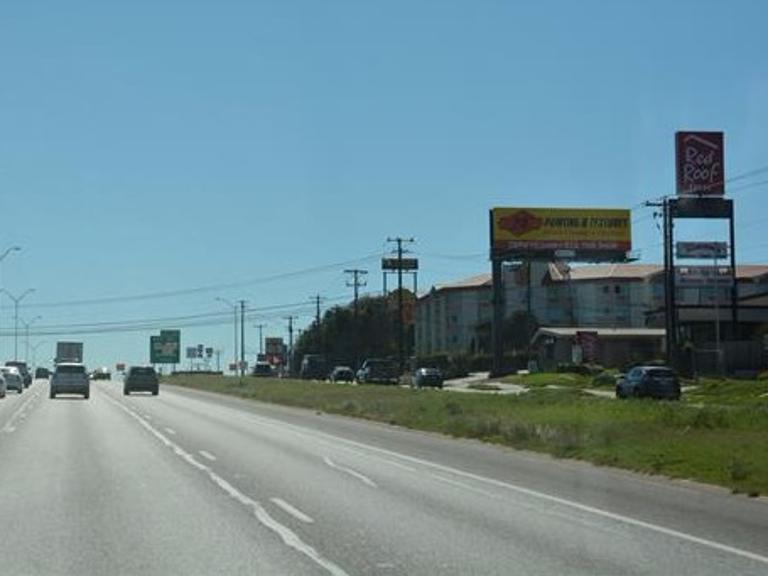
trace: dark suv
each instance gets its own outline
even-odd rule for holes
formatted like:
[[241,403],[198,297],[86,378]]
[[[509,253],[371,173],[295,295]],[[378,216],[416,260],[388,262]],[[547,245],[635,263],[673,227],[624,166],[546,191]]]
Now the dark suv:
[[679,400],[681,395],[680,383],[677,374],[670,368],[662,366],[639,366],[633,368],[624,376],[618,380],[616,387],[616,398],[647,397],[662,399]]
[[128,396],[131,392],[140,391],[150,392],[154,395],[158,395],[159,391],[159,380],[157,374],[152,366],[134,366],[129,368],[124,378],[123,387],[123,394]]
[[394,362],[384,359],[367,359],[357,373],[356,378],[359,383],[374,383],[397,384],[399,380],[398,370]]

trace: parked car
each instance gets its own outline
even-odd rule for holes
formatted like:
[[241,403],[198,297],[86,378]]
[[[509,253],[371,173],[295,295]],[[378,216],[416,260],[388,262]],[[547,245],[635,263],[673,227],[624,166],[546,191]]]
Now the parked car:
[[90,380],[85,365],[78,363],[58,363],[50,380],[49,391],[49,398],[53,399],[59,394],[64,393],[81,394],[85,399],[89,399],[90,385]]
[[17,368],[15,367],[4,366],[0,368],[0,372],[6,384],[6,391],[13,389],[19,394],[23,393],[24,389],[23,380]]
[[374,383],[397,384],[399,381],[398,369],[392,361],[384,359],[366,359],[357,373],[356,378],[359,383]]
[[429,387],[443,388],[443,376],[441,371],[436,368],[431,368],[423,367],[417,369],[412,377],[411,386],[416,388]]
[[7,391],[7,387],[6,382],[4,377],[0,374],[0,398],[5,398]]
[[318,354],[305,354],[302,360],[300,370],[300,377],[303,379],[325,379],[327,372],[327,365],[325,356]]
[[50,371],[48,368],[42,367],[38,367],[35,371],[35,379],[48,379],[50,376]]
[[355,376],[354,372],[351,367],[345,366],[335,366],[330,375],[330,380],[333,382],[338,382],[342,381],[347,382],[352,382],[355,380]]
[[664,399],[679,400],[681,395],[679,377],[673,369],[663,366],[638,366],[633,368],[625,375],[618,379],[616,387],[616,398],[645,397]]
[[274,372],[272,366],[269,362],[261,361],[257,361],[252,370],[252,375],[258,377],[269,377],[273,376]]
[[155,369],[151,366],[131,366],[128,370],[124,378],[123,385],[123,394],[128,395],[135,391],[145,391],[150,392],[154,395],[158,395],[159,391],[159,380]]
[[111,373],[109,369],[105,367],[102,367],[97,369],[92,373],[91,378],[94,380],[111,380]]
[[16,367],[18,370],[22,378],[25,387],[29,387],[32,382],[32,376],[29,371],[27,364],[23,361],[15,361],[7,361],[4,365],[11,367]]

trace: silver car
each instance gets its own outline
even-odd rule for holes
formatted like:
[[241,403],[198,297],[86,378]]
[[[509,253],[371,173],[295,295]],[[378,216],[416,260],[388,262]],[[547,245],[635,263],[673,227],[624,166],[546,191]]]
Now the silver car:
[[89,399],[90,386],[90,382],[85,365],[78,363],[58,363],[50,381],[50,387],[49,396],[52,400],[57,394],[64,393],[82,394],[85,399]]
[[24,387],[23,379],[17,368],[8,366],[0,367],[0,373],[1,373],[6,386],[6,391],[13,389],[19,394],[23,393]]

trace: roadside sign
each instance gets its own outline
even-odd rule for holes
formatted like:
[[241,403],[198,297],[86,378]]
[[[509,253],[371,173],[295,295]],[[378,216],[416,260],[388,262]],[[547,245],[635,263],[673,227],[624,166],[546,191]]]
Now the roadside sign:
[[599,339],[598,332],[594,331],[576,331],[576,340],[581,349],[582,360],[588,362],[598,362],[599,344]]
[[418,270],[418,259],[414,258],[382,258],[382,270],[404,270],[409,271],[414,270]]
[[116,371],[119,372],[124,372],[126,368],[126,367],[125,363],[117,363],[116,366]]
[[677,195],[723,196],[724,192],[724,132],[677,132],[675,136],[677,188]]
[[237,368],[237,364],[235,363],[229,363],[228,367],[229,369],[229,371],[233,371],[234,372]]
[[180,362],[180,330],[162,330],[159,336],[150,336],[150,363],[155,364],[176,364]]
[[186,350],[186,358],[189,359],[193,359],[197,358],[197,347],[187,347]]
[[212,347],[206,347],[205,350],[205,355],[207,358],[211,358],[213,356],[214,350]]
[[725,242],[676,242],[676,257],[682,259],[725,259],[728,255],[728,244]]
[[730,266],[718,266],[715,270],[715,266],[675,266],[675,285],[679,288],[707,288],[715,286],[722,287],[732,286],[733,280]]

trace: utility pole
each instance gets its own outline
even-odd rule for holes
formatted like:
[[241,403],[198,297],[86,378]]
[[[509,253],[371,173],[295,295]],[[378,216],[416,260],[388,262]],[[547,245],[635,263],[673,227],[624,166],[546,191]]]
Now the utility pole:
[[23,325],[25,329],[25,352],[24,361],[29,363],[30,332],[30,328],[33,323],[43,317],[39,315],[27,322],[22,319],[19,319]]
[[245,306],[246,300],[241,299],[239,302],[240,306],[240,326],[241,330],[240,339],[240,376],[241,378],[245,376],[245,332],[244,328],[245,316]]
[[20,296],[15,296],[5,289],[0,289],[5,294],[14,301],[14,360],[18,360],[18,325],[19,321],[18,312],[19,304],[26,296],[35,291],[34,287],[24,291]]
[[[0,265],[4,259],[12,252],[17,252],[21,250],[21,247],[17,246],[11,246],[4,251],[0,256]],[[0,276],[0,290],[2,290],[2,279]],[[1,316],[1,307],[0,309],[0,318]],[[1,267],[0,270],[1,272]]]
[[360,278],[368,274],[368,270],[358,269],[347,269],[343,272],[352,276],[352,281],[347,281],[346,285],[353,288],[354,292],[353,317],[353,329],[354,333],[353,342],[353,352],[354,364],[353,369],[357,370],[359,361],[358,354],[359,329],[358,324],[358,308],[359,288],[367,285],[366,281]]
[[258,329],[259,333],[259,353],[260,355],[264,354],[263,343],[263,328],[267,325],[263,324],[257,324],[253,326]]
[[289,343],[288,362],[288,371],[290,377],[293,372],[293,321],[299,317],[293,315],[287,317],[284,319],[288,320]]
[[237,306],[233,303],[225,298],[217,297],[215,300],[224,304],[232,308],[233,312],[234,337],[233,338],[233,361],[236,367],[235,370],[235,374],[237,374],[238,340],[238,329]]
[[395,242],[397,246],[396,251],[398,263],[397,275],[398,281],[398,358],[399,372],[401,375],[404,371],[405,337],[404,330],[403,305],[403,278],[402,262],[404,250],[403,249],[403,243],[413,243],[415,239],[411,238],[393,237],[395,238],[387,238],[387,242]]
[[314,302],[316,307],[315,320],[315,335],[316,333],[315,344],[318,348],[317,353],[324,353],[324,343],[321,328],[321,301],[325,299],[319,294],[316,295],[310,298]]

